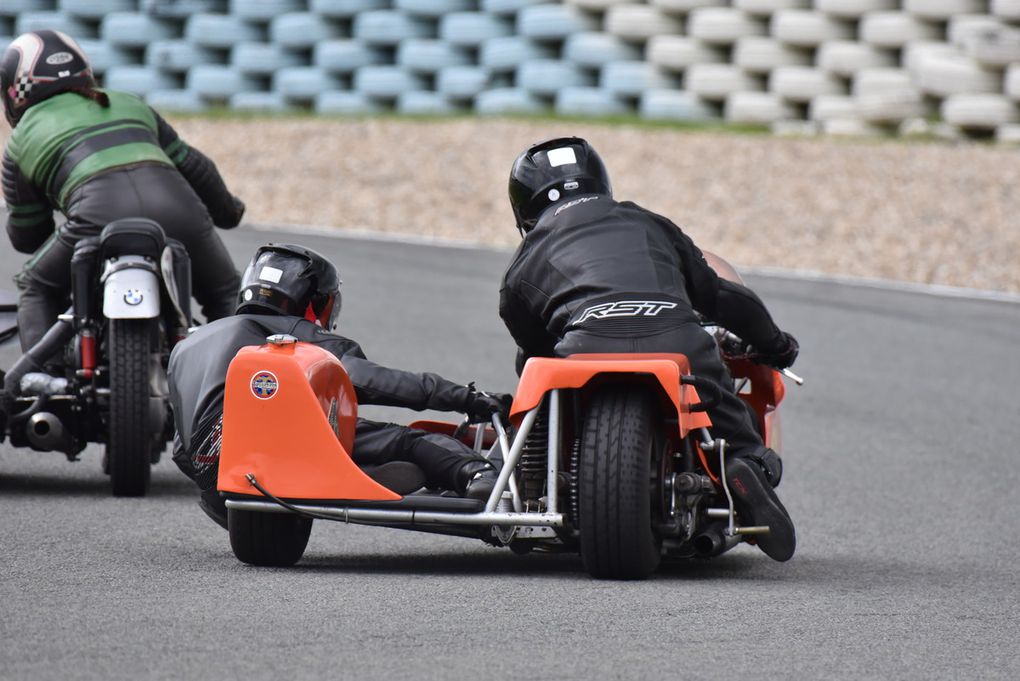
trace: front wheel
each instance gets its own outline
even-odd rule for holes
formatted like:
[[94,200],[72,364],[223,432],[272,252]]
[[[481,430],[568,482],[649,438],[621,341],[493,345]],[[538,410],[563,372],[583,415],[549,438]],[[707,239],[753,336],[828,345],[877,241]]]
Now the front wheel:
[[586,569],[593,577],[609,579],[644,579],[654,572],[660,562],[660,543],[652,529],[651,516],[652,479],[651,468],[656,446],[656,409],[650,395],[640,389],[606,385],[593,394],[585,417],[578,464],[578,508],[581,554]]
[[288,513],[243,511],[229,508],[227,520],[231,546],[236,558],[245,563],[260,566],[289,567],[298,562],[303,554],[308,542],[312,526],[312,519]]
[[106,451],[113,496],[145,496],[150,480],[150,464],[153,435],[150,431],[149,416],[152,319],[112,319],[109,323],[108,349],[109,353],[109,399],[108,432]]

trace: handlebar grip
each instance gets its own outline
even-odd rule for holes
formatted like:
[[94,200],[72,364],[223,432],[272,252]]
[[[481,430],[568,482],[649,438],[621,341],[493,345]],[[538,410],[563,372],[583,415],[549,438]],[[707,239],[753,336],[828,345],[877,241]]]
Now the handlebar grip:
[[690,406],[690,412],[704,412],[719,405],[722,400],[722,388],[712,381],[698,376],[690,375],[685,375],[681,377],[681,384],[694,386],[699,392],[700,403]]

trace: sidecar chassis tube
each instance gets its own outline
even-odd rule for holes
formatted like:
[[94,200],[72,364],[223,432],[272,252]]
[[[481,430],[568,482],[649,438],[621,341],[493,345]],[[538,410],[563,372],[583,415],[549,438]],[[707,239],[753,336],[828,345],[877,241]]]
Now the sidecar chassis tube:
[[[318,515],[330,516],[339,522],[362,523],[396,523],[429,525],[434,524],[528,526],[561,527],[565,524],[561,513],[505,513],[501,512],[457,513],[426,511],[413,511],[292,504],[297,510]],[[291,513],[274,502],[265,501],[226,499],[227,508],[249,511]]]

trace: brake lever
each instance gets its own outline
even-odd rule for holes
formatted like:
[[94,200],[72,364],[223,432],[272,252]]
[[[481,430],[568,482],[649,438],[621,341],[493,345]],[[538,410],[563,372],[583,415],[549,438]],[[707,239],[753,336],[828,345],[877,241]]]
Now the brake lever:
[[793,372],[788,368],[781,369],[782,374],[791,380],[798,385],[804,385],[805,379],[801,377],[797,374]]

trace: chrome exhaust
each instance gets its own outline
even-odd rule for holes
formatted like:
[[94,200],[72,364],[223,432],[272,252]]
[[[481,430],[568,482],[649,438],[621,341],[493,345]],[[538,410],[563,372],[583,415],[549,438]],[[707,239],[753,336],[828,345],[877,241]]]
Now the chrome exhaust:
[[51,412],[38,412],[29,418],[26,428],[26,436],[32,448],[38,451],[69,451],[71,444],[71,439],[59,418]]
[[712,557],[717,556],[731,549],[744,539],[739,535],[728,535],[722,526],[712,526],[705,531],[694,537],[691,544],[696,554],[701,557]]

